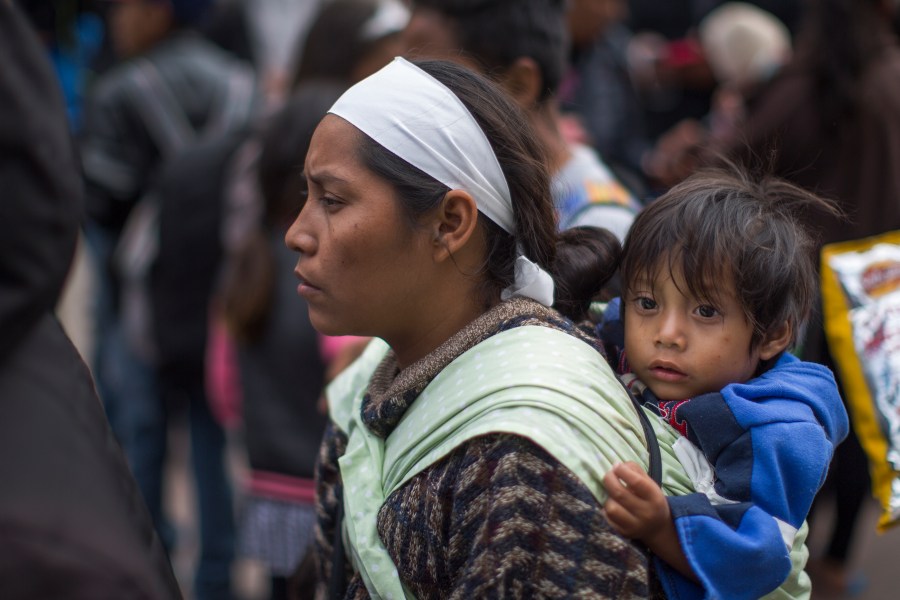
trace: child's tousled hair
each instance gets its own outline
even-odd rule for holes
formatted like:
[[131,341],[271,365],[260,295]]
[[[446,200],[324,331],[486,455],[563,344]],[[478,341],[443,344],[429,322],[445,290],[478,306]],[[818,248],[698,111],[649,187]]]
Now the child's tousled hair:
[[766,334],[786,322],[791,328],[791,345],[795,344],[799,330],[810,315],[817,293],[816,241],[802,220],[809,210],[821,210],[838,215],[834,204],[781,179],[769,176],[756,179],[729,162],[725,167],[697,172],[654,201],[637,216],[625,241],[621,266],[623,286],[626,293],[633,288],[639,277],[648,276],[651,282],[662,269],[680,268],[687,290],[692,296],[715,303],[719,296],[719,283],[729,277],[733,280],[735,293],[747,320],[753,327],[751,349],[763,340]]

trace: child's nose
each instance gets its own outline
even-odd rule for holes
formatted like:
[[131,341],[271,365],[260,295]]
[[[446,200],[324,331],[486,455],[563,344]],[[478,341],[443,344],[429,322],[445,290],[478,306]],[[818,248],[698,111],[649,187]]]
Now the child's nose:
[[684,330],[681,317],[672,311],[664,311],[660,318],[660,322],[655,341],[657,345],[664,347],[672,347],[679,348],[684,346]]

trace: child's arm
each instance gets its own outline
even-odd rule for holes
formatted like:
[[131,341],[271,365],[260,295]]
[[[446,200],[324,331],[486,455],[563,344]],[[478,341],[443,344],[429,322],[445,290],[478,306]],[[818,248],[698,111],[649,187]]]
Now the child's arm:
[[697,578],[682,549],[667,501],[662,491],[647,473],[633,462],[616,464],[604,477],[604,483],[609,497],[604,507],[608,519],[612,526],[625,536],[642,541],[655,555],[686,577],[696,582]]

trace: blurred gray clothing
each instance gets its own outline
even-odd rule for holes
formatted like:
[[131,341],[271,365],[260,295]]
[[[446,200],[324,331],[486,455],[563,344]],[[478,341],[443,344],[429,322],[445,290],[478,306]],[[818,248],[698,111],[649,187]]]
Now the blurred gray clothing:
[[251,67],[236,60],[228,53],[196,33],[185,31],[165,40],[140,57],[124,62],[103,76],[91,91],[82,146],[82,160],[86,186],[87,216],[108,230],[118,233],[138,198],[151,186],[162,156],[172,151],[175,140],[200,136],[211,137],[220,132],[232,130],[248,121],[254,106],[251,99],[255,94],[254,75]]
[[642,105],[633,86],[627,62],[627,47],[632,35],[625,26],[617,25],[612,27],[591,46],[575,54],[569,72],[559,90],[559,96],[562,109],[580,116],[592,144],[606,163],[614,169],[624,168],[637,177],[641,174],[641,156],[652,146],[645,131]]

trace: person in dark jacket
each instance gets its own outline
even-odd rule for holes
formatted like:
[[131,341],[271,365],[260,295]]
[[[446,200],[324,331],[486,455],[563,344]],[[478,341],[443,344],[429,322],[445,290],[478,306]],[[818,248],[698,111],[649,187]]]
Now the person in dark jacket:
[[159,600],[181,598],[177,583],[138,489],[107,422],[88,369],[53,314],[73,256],[82,212],[81,183],[59,88],[41,44],[20,12],[7,2],[0,2],[0,182],[4,194],[0,211],[0,407],[0,477],[4,483],[0,499],[0,597],[15,600],[52,598],[63,599],[137,598]]
[[[234,554],[234,527],[230,485],[224,465],[225,434],[209,413],[203,386],[203,352],[206,298],[215,267],[217,249],[208,245],[189,249],[181,256],[183,266],[194,268],[198,263],[213,264],[183,287],[167,286],[175,308],[201,307],[178,333],[193,333],[185,355],[165,352],[162,326],[174,324],[173,314],[157,319],[160,295],[154,293],[154,276],[181,283],[183,271],[166,279],[160,268],[172,251],[167,207],[180,204],[193,210],[190,217],[175,218],[179,234],[199,215],[201,228],[193,230],[195,239],[207,239],[205,203],[216,204],[223,162],[217,154],[229,148],[214,142],[244,128],[256,108],[253,70],[197,33],[212,0],[122,0],[113,4],[109,15],[111,41],[122,62],[105,73],[90,90],[81,150],[86,192],[87,232],[101,275],[97,317],[97,356],[93,366],[102,400],[164,542],[170,549],[176,541],[162,507],[169,407],[187,410],[191,429],[191,463],[196,486],[201,546],[192,587],[198,599],[223,600],[230,597],[230,567]],[[156,236],[147,228],[159,248],[154,257],[132,232],[140,230],[140,210],[154,194],[159,200],[159,227]],[[142,271],[122,257],[129,255],[144,264]],[[201,148],[212,143],[212,156]]]

